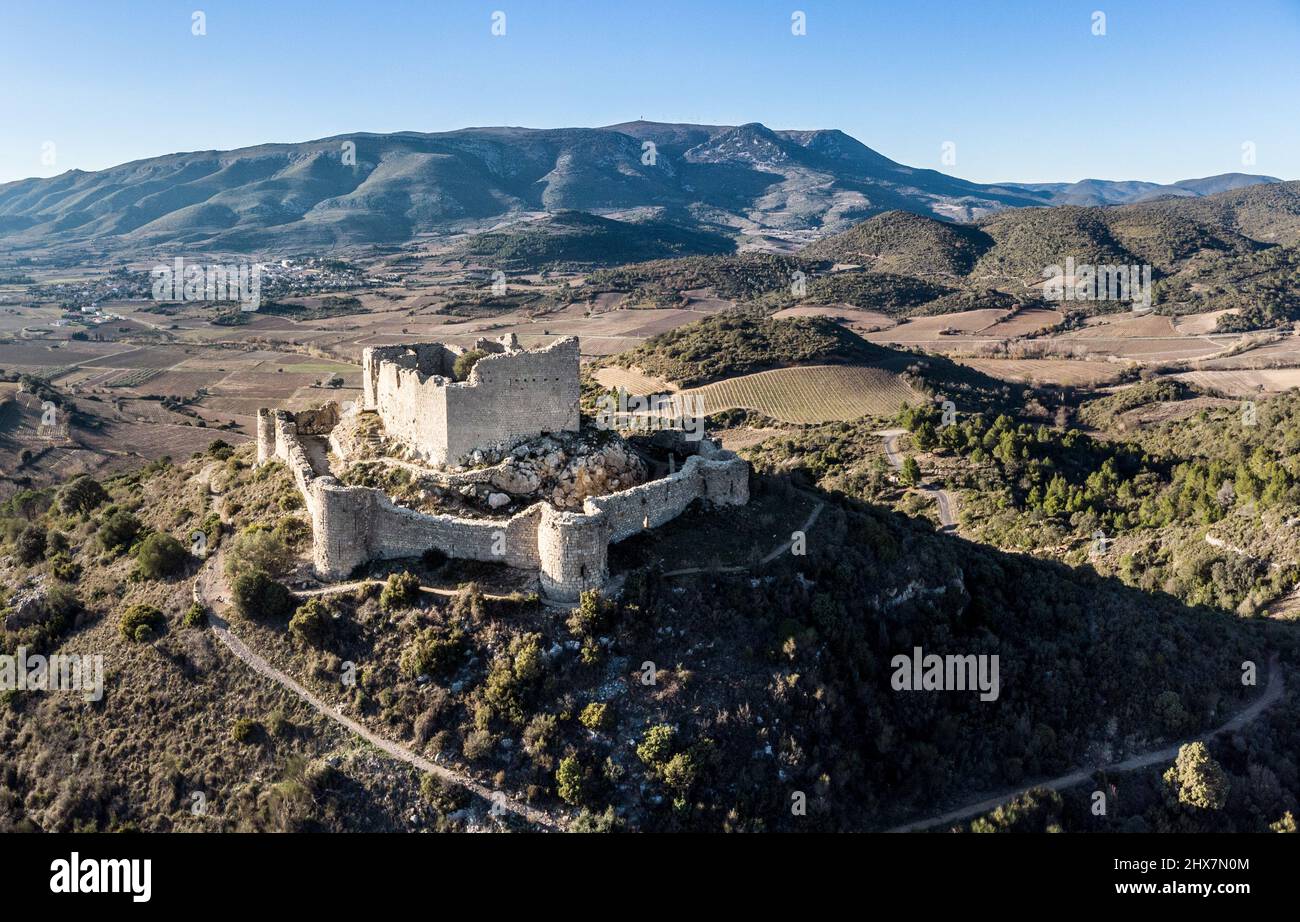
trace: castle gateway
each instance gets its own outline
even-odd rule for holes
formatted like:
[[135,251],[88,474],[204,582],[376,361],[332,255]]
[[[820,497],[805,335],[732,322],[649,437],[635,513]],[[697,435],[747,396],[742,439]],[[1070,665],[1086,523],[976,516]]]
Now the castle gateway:
[[[287,464],[312,518],[314,570],[322,579],[342,579],[370,561],[419,556],[432,548],[453,558],[494,561],[536,573],[542,595],[566,602],[606,582],[608,545],[670,521],[698,499],[718,506],[747,504],[749,464],[709,439],[668,439],[671,457],[652,478],[638,459],[636,477],[621,469],[613,479],[600,476],[597,463],[604,457],[641,457],[643,449],[626,445],[618,434],[581,427],[578,339],[569,336],[537,350],[521,350],[513,334],[496,341],[480,339],[472,351],[480,354],[463,381],[456,380],[455,365],[466,350],[440,342],[365,349],[362,404],[343,410],[333,403],[304,412],[262,409],[258,416],[258,464],[278,459]],[[398,471],[423,489],[396,497],[375,486],[358,484],[355,471]],[[577,471],[576,483],[550,493],[540,490],[534,465],[574,457],[561,471]],[[438,497],[432,510],[412,507],[413,495]],[[481,509],[471,506],[474,496],[486,500]]]

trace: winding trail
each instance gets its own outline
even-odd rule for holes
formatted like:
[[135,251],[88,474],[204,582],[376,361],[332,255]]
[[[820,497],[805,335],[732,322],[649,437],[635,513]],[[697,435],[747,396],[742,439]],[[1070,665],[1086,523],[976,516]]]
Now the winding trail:
[[[951,493],[935,485],[920,485],[919,489],[929,494],[935,498],[942,531],[956,531],[957,523],[955,511],[956,502]],[[889,463],[897,472],[902,470],[903,460],[898,448],[898,438],[907,432],[901,428],[877,432],[884,439],[884,452]]]
[[1138,754],[1124,760],[1096,769],[1082,768],[1068,774],[1035,783],[981,799],[941,814],[917,820],[887,830],[887,832],[912,832],[947,824],[989,811],[1032,788],[1066,789],[1086,781],[1097,771],[1116,772],[1129,771],[1160,763],[1174,761],[1182,744],[1207,740],[1221,733],[1239,730],[1250,724],[1283,696],[1285,684],[1277,654],[1272,654],[1268,663],[1269,679],[1264,692],[1254,701],[1239,711],[1225,723],[1213,730],[1168,746]]
[[[210,557],[196,576],[193,589],[194,600],[208,607],[210,624],[216,637],[239,659],[256,672],[287,690],[323,716],[339,724],[386,754],[451,783],[464,787],[492,804],[494,810],[509,812],[544,830],[562,831],[562,824],[549,814],[512,799],[464,774],[436,764],[401,745],[377,734],[331,707],[316,695],[252,650],[230,630],[230,625],[220,614],[229,606],[221,562],[221,549]],[[342,588],[357,588],[358,582]]]

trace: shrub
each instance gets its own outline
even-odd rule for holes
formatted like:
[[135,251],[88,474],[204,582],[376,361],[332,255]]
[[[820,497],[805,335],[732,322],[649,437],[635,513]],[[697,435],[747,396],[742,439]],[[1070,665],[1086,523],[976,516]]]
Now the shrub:
[[259,723],[249,718],[239,718],[233,723],[231,731],[231,737],[233,741],[246,744],[253,742],[261,729]]
[[662,773],[665,784],[680,796],[684,796],[694,784],[698,773],[698,767],[689,753],[682,752],[672,756],[663,767]]
[[605,631],[611,626],[616,609],[615,604],[601,596],[598,590],[592,589],[581,593],[579,606],[572,611],[566,621],[566,625],[574,636],[581,639],[592,637]]
[[187,610],[182,619],[182,625],[191,628],[196,628],[205,626],[207,622],[207,610],[200,602],[194,602]]
[[389,575],[380,597],[380,605],[386,611],[390,612],[413,606],[418,597],[419,591],[419,580],[411,573],[405,571]]
[[462,749],[464,756],[468,759],[474,761],[486,758],[491,752],[495,744],[495,739],[489,731],[482,729],[476,729],[465,737]]
[[165,622],[164,616],[160,610],[150,605],[139,603],[130,606],[123,612],[119,624],[120,632],[125,639],[138,642],[148,642],[162,627]]
[[319,646],[327,635],[332,617],[328,605],[317,598],[312,598],[297,608],[289,623],[290,633],[302,644],[308,646]]
[[453,364],[453,375],[457,381],[467,381],[473,368],[486,353],[480,350],[470,350],[457,357]]
[[116,554],[126,550],[133,544],[143,527],[140,522],[130,511],[115,509],[107,514],[101,522],[98,534],[98,539],[103,550],[110,554]]
[[42,605],[46,623],[57,626],[57,630],[62,630],[82,608],[81,602],[74,591],[68,587],[55,585],[46,592]]
[[64,488],[59,500],[60,509],[66,514],[85,514],[108,500],[108,494],[100,484],[88,475],[81,475],[74,479]]
[[225,567],[227,576],[232,579],[251,571],[261,571],[271,576],[280,576],[289,569],[293,558],[283,539],[273,532],[262,527],[253,526],[245,529],[234,537],[227,552]]
[[15,555],[22,564],[30,566],[43,558],[47,544],[47,536],[45,530],[36,524],[28,524],[19,535],[16,544]]
[[660,724],[647,729],[642,741],[637,747],[637,754],[643,763],[651,767],[657,767],[669,758],[675,733],[672,725]]
[[294,597],[287,587],[275,580],[265,571],[259,569],[243,573],[236,577],[232,585],[233,598],[236,612],[242,617],[252,620],[274,620],[286,617],[295,609]]
[[64,582],[74,582],[78,580],[81,573],[81,566],[65,554],[61,553],[54,556],[51,562],[51,573],[57,579]]
[[[311,525],[300,517],[289,516],[280,520],[272,531],[272,535],[279,540],[288,548],[296,548],[303,544],[311,535]],[[300,499],[295,491],[292,496]]]
[[403,673],[412,678],[424,675],[444,677],[452,673],[459,664],[464,654],[465,644],[465,633],[458,628],[447,631],[434,628],[425,628],[404,649],[400,659],[400,666]]
[[582,803],[583,795],[583,774],[581,765],[576,755],[568,755],[562,759],[556,771],[557,791],[561,799],[572,805],[577,806]]
[[448,782],[430,773],[426,773],[421,780],[420,790],[423,797],[440,813],[444,814],[454,812],[466,806],[470,799],[469,794],[463,787]]
[[1220,810],[1226,804],[1231,785],[1227,775],[1211,755],[1203,742],[1198,741],[1180,746],[1173,768],[1167,770],[1163,776],[1165,783],[1175,792],[1179,802],[1199,809]]
[[579,719],[583,726],[591,730],[598,730],[608,726],[611,716],[610,709],[607,703],[599,702],[591,702],[585,706],[579,717]]
[[154,533],[145,538],[141,543],[137,555],[138,570],[144,578],[153,580],[175,575],[183,570],[189,558],[189,553],[181,543],[170,535],[163,533]]
[[597,814],[586,808],[582,809],[569,828],[570,832],[581,833],[608,833],[620,831],[624,822],[618,818],[613,807],[609,805],[603,813]]

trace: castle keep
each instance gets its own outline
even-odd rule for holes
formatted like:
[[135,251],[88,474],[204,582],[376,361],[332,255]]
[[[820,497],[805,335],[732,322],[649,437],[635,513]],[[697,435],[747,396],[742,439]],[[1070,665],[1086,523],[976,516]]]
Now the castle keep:
[[467,381],[457,382],[453,376],[454,361],[466,350],[438,343],[369,348],[363,352],[363,409],[378,412],[387,432],[405,442],[420,457],[433,464],[458,464],[476,450],[508,447],[546,432],[577,432],[579,428],[579,349],[576,337],[563,338],[541,350],[523,351],[512,334],[496,341],[480,339],[473,349],[486,354],[475,363]]
[[[582,591],[602,585],[608,576],[608,546],[674,519],[698,498],[720,506],[748,503],[748,463],[708,439],[677,444],[677,452],[688,456],[681,467],[656,480],[583,500],[581,510],[562,510],[545,498],[509,516],[476,518],[421,512],[395,503],[381,488],[343,485],[330,469],[330,457],[346,452],[335,433],[346,414],[334,403],[305,412],[262,409],[258,415],[258,464],[278,459],[288,465],[313,522],[313,565],[320,578],[340,580],[368,561],[418,556],[432,548],[454,558],[494,561],[538,574],[542,595],[561,601],[574,601]],[[483,353],[466,382],[454,382],[450,367],[463,350],[437,343],[367,349],[364,356],[363,403],[346,415],[375,414],[391,439],[431,465],[454,465],[485,451],[499,452],[541,434],[579,431],[578,341],[564,338],[540,350],[521,350],[511,335],[496,342],[481,340],[474,347]],[[474,476],[472,471],[448,477]]]

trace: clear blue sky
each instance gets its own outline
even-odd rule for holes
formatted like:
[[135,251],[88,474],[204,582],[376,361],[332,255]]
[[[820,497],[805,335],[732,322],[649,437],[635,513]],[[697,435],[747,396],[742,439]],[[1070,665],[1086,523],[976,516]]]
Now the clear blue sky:
[[[1070,181],[1088,177],[1165,181],[1239,170],[1300,179],[1300,0],[898,0],[607,0],[490,0],[486,2],[293,0],[3,0],[0,10],[0,181],[114,164],[181,150],[226,149],[272,141],[299,141],[354,131],[443,130],[473,125],[594,126],[638,118],[723,124],[760,121],[774,128],[838,127],[895,160],[980,181]],[[191,35],[191,12],[205,11],[207,35]],[[506,12],[506,36],[490,34],[493,10]],[[807,15],[807,35],[791,35],[793,10]],[[1093,10],[1106,12],[1106,36],[1092,35]],[[943,142],[956,144],[956,164],[941,163]],[[1242,165],[1242,144],[1255,143],[1256,164]],[[54,165],[41,163],[45,142],[54,142]]]

